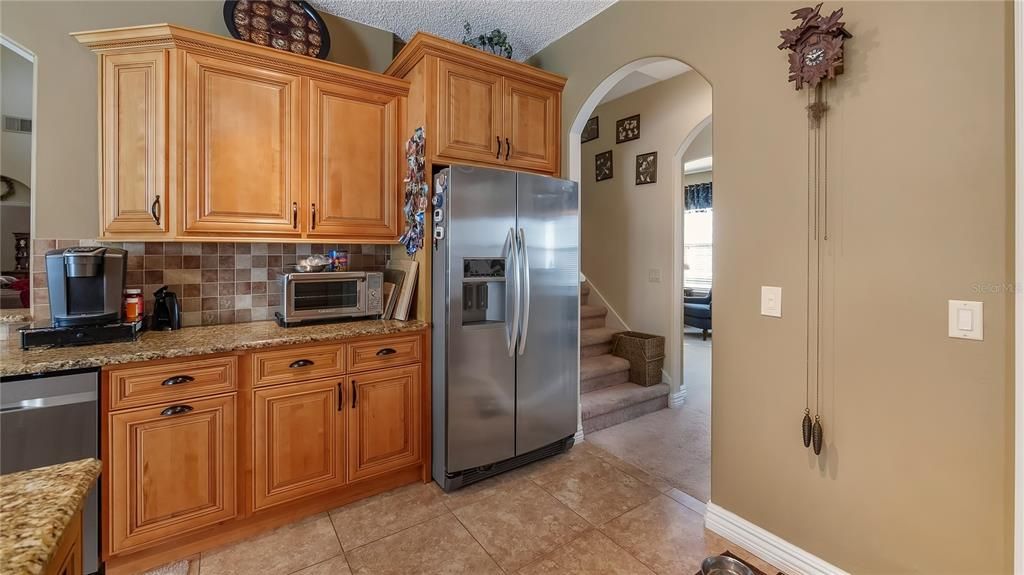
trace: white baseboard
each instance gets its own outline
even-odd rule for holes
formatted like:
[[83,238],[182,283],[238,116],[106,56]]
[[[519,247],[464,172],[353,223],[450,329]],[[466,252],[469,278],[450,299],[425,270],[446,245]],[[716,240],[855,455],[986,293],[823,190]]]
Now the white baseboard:
[[843,570],[740,517],[720,507],[712,502],[708,502],[705,515],[705,528],[723,537],[790,575],[850,575]]
[[682,407],[684,405],[687,394],[687,389],[684,385],[674,393],[670,394],[668,400],[668,407],[673,409]]
[[574,439],[575,443],[579,443],[584,441],[584,433],[582,427],[579,427],[576,432],[574,436]]

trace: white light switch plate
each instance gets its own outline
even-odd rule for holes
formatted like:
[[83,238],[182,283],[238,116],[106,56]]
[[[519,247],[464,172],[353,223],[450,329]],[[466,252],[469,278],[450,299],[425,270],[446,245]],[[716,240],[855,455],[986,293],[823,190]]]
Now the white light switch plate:
[[983,303],[975,301],[949,300],[948,321],[948,335],[953,338],[962,339],[983,340]]
[[661,270],[658,268],[649,268],[649,283],[661,283]]
[[782,288],[773,286],[761,286],[761,315],[772,317],[782,317]]

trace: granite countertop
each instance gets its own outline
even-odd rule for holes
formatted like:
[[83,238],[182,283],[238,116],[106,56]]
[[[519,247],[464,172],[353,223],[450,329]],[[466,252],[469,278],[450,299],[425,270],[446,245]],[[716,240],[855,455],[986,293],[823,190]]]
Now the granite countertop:
[[361,320],[299,327],[282,328],[273,321],[264,321],[185,328],[169,332],[143,332],[138,341],[73,347],[20,349],[20,336],[4,342],[0,350],[0,376],[7,376],[96,367],[168,358],[192,356],[217,353],[376,335],[381,335],[424,330],[428,324],[422,321],[376,320]]
[[24,308],[16,308],[12,309],[0,309],[0,323],[21,323],[30,322],[32,318],[30,309]]
[[77,461],[39,468],[0,476],[0,555],[3,559],[2,571],[6,574],[37,574],[43,572],[71,519],[81,506],[90,488],[100,473],[101,463],[95,459],[84,459]]

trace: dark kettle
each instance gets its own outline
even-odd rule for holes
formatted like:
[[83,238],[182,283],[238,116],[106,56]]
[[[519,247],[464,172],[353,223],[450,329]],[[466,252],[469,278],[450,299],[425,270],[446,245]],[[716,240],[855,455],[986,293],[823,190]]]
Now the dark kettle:
[[151,329],[156,330],[176,330],[181,328],[181,313],[179,301],[175,293],[168,291],[168,286],[163,286],[154,292],[155,302]]

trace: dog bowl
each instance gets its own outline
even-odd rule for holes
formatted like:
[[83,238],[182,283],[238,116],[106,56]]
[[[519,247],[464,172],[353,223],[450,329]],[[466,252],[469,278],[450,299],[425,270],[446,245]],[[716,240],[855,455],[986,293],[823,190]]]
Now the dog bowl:
[[753,575],[753,571],[743,563],[730,557],[720,555],[706,558],[701,565],[701,575]]

